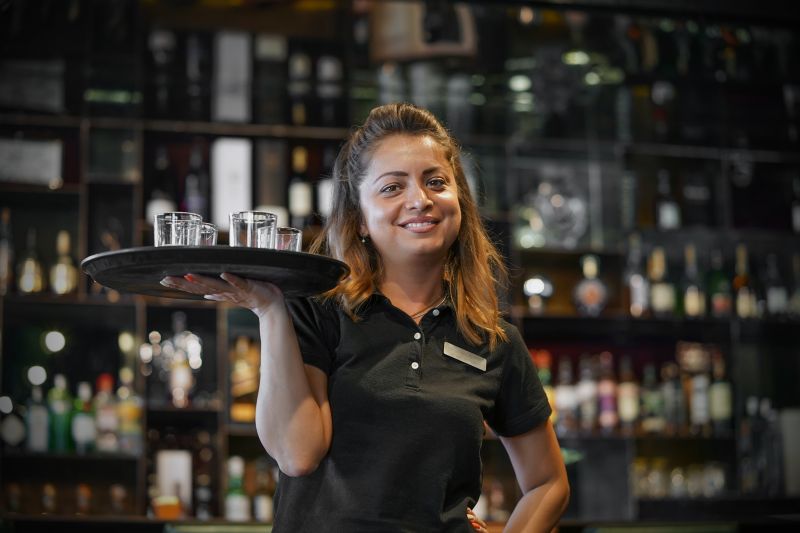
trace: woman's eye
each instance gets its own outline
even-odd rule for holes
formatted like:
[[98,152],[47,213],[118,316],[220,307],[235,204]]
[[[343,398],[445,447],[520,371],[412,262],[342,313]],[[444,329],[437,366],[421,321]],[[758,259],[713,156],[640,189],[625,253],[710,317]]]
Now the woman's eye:
[[436,188],[440,188],[445,186],[448,183],[442,178],[434,178],[428,181],[429,186]]
[[394,192],[398,190],[398,186],[394,184],[390,184],[392,185],[387,185],[383,187],[380,191],[383,193],[389,193]]

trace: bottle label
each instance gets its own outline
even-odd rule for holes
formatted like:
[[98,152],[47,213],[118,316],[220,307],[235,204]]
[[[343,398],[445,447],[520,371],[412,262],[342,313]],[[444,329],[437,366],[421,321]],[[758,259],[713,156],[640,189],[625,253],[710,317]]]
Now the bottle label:
[[687,287],[684,297],[684,308],[686,316],[693,317],[699,317],[705,315],[705,294],[695,286]]
[[666,283],[654,283],[651,288],[651,294],[652,298],[651,305],[654,311],[658,312],[667,313],[674,311],[675,297],[675,292],[672,286]]
[[619,408],[619,416],[622,421],[627,422],[635,421],[638,417],[639,413],[639,401],[638,386],[633,383],[620,383],[618,386]]
[[710,416],[713,421],[726,421],[732,419],[732,396],[731,387],[729,383],[722,382],[713,384],[710,389],[709,393],[710,399]]

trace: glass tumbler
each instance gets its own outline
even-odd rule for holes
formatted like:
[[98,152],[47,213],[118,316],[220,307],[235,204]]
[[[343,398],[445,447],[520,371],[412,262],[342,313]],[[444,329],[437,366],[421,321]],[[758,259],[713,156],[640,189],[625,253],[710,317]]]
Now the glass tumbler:
[[299,252],[302,250],[302,231],[299,229],[291,227],[278,227],[276,232],[275,249],[280,250]]
[[200,246],[213,246],[217,244],[218,232],[217,227],[213,224],[205,222],[200,225]]
[[196,246],[200,244],[200,226],[202,222],[202,218],[199,214],[184,212],[168,212],[155,215],[154,226],[154,246]]
[[271,213],[256,211],[243,211],[241,212],[235,212],[230,214],[230,225],[229,242],[230,246],[239,247],[270,248],[274,248],[276,229],[276,216]]

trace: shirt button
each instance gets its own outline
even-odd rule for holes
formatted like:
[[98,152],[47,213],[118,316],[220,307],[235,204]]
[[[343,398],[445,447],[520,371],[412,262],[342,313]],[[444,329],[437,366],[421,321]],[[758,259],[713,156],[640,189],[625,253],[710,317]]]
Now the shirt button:
[[411,363],[411,367],[413,370],[417,370],[419,367],[419,363],[417,362],[413,362]]
[[439,309],[434,309],[432,312],[433,316],[439,316],[440,312]]
[[422,336],[420,332],[416,332],[414,336],[414,339],[417,340],[421,339],[421,335]]

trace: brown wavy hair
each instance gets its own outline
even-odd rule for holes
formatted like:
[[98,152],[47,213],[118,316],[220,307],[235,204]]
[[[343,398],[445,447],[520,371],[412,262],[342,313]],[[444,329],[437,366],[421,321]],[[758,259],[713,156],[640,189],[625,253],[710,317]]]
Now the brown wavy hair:
[[350,276],[324,296],[337,299],[347,313],[356,321],[358,309],[378,288],[383,275],[382,259],[368,241],[363,243],[359,231],[362,219],[359,190],[372,156],[381,140],[393,135],[429,136],[442,147],[454,173],[462,219],[457,238],[448,253],[444,269],[444,276],[450,299],[454,306],[458,328],[466,339],[475,346],[487,341],[493,349],[499,340],[506,341],[507,337],[501,325],[497,289],[507,283],[508,275],[502,257],[485,230],[476,204],[470,192],[460,158],[460,148],[444,126],[428,111],[407,103],[393,103],[374,108],[363,125],[355,129],[342,147],[334,164],[332,175],[334,182],[333,207],[322,232],[311,245],[310,252],[324,254],[345,262],[351,269]]

